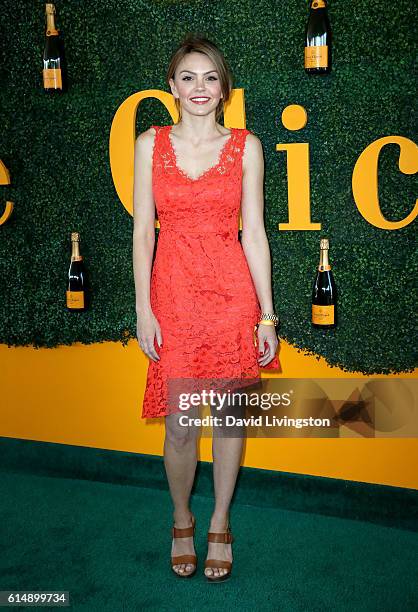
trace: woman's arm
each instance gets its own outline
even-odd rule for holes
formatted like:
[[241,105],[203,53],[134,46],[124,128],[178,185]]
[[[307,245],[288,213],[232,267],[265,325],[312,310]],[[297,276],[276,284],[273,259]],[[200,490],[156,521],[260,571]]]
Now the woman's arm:
[[[258,137],[249,132],[246,139],[246,145],[243,158],[243,170],[241,207],[242,225],[241,244],[245,254],[253,280],[262,312],[268,312],[273,313],[273,307],[271,281],[271,260],[270,251],[264,224],[263,212],[264,208],[264,161],[262,145]],[[261,354],[265,341],[269,346],[262,358],[258,359],[261,368],[272,360],[275,354],[278,343],[277,336],[274,326],[261,324],[258,329],[259,350]]]
[[161,333],[158,322],[153,315],[150,300],[150,284],[153,254],[155,243],[155,205],[152,190],[152,154],[155,135],[155,128],[150,128],[138,136],[135,142],[134,155],[134,177],[133,200],[134,225],[133,230],[133,265],[136,300],[136,311],[138,319],[137,328],[137,335],[139,343],[144,352],[154,361],[160,358],[154,348],[154,338],[157,334],[158,345],[162,342]]

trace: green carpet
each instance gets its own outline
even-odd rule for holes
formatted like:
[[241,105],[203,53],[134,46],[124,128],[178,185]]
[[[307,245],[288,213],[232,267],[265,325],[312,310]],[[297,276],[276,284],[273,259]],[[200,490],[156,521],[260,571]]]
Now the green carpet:
[[212,499],[194,493],[190,506],[197,518],[195,544],[198,557],[198,573],[188,581],[177,578],[169,569],[172,515],[171,502],[167,490],[124,484],[3,470],[0,478],[1,514],[1,531],[0,590],[66,590],[70,592],[70,603],[73,610],[143,611],[224,610],[230,608],[243,610],[308,611],[406,611],[418,609],[417,584],[418,534],[413,531],[341,517],[233,502],[231,509],[231,525],[235,540],[232,546],[234,557],[233,574],[228,582],[209,585],[202,574],[206,549],[205,538],[212,507]]

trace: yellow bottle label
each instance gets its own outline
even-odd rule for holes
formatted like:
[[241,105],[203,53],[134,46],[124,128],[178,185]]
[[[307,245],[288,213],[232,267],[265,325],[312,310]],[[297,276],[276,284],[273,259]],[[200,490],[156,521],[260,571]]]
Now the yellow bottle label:
[[314,0],[311,5],[311,8],[316,9],[322,8],[326,8],[326,2],[323,0]]
[[84,291],[67,291],[66,293],[66,297],[67,307],[69,308],[73,308],[77,309],[80,308],[84,308]]
[[322,325],[329,325],[334,323],[334,305],[318,305],[312,304],[312,323]]
[[305,68],[328,67],[328,45],[321,45],[319,46],[305,46]]
[[60,68],[52,68],[48,69],[43,69],[43,80],[44,88],[49,88],[62,89],[62,77]]

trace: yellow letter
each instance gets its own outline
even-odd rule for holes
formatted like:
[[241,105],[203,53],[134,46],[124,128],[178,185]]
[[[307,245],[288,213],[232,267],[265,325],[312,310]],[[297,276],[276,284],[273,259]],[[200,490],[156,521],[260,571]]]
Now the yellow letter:
[[[321,229],[321,224],[311,222],[310,215],[310,182],[309,159],[309,143],[289,143],[287,144],[276,144],[276,150],[287,151],[288,200],[289,223],[278,223],[279,230],[317,230]],[[295,131],[301,129],[306,125],[307,115],[305,108],[299,105],[289,105],[282,111],[282,123],[288,130]]]
[[[10,176],[8,170],[2,161],[0,159],[0,185],[10,185]],[[14,204],[10,201],[6,201],[5,209],[0,219],[0,225],[3,225],[10,217],[12,213]]]
[[413,141],[401,136],[387,136],[379,139],[369,145],[360,155],[354,167],[352,178],[352,186],[353,196],[360,214],[369,222],[378,228],[392,230],[404,227],[413,221],[418,213],[418,199],[416,200],[414,208],[405,219],[398,221],[389,221],[382,215],[379,204],[378,183],[378,160],[381,149],[387,144],[398,144],[400,148],[399,159],[399,170],[405,174],[415,174],[418,170],[418,147]]

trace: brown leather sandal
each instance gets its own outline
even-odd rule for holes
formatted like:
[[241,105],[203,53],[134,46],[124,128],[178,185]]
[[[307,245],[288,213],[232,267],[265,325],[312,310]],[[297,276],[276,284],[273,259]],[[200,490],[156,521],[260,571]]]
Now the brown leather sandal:
[[[232,570],[232,562],[224,560],[211,559],[207,559],[205,562],[205,568],[223,568],[229,570],[224,575],[220,576],[208,576],[205,572],[205,576],[209,582],[218,582],[223,581],[229,578],[231,574]],[[207,538],[208,542],[221,543],[228,543],[232,544],[234,540],[231,530],[228,524],[227,532],[223,532],[219,533],[215,532],[208,532],[208,536]]]
[[[171,559],[171,568],[174,573],[181,578],[188,578],[194,575],[196,571],[197,567],[197,555],[185,554],[184,555],[172,556]],[[192,524],[190,527],[184,528],[178,528],[173,525],[172,530],[172,538],[194,537],[195,531],[195,518],[193,514],[191,516]],[[180,573],[173,568],[174,565],[178,565],[180,564],[194,564],[194,568],[191,572],[185,573],[187,572]]]

